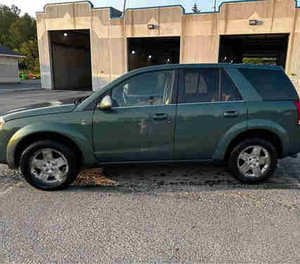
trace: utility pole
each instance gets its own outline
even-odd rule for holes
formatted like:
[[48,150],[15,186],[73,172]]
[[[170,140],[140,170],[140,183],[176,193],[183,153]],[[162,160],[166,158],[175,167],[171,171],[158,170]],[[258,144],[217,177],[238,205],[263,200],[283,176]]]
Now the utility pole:
[[124,0],[123,13],[124,14],[125,14],[126,6],[126,0]]
[[217,2],[216,4],[217,0],[214,0],[213,11],[216,12],[216,6]]

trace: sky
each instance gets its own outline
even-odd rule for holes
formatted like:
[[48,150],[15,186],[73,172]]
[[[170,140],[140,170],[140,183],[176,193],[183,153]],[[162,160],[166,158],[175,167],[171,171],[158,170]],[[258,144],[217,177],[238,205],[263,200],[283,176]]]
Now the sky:
[[[197,3],[199,9],[203,11],[212,11],[213,7],[214,0],[127,0],[127,7],[142,7],[159,6],[179,4],[183,5],[187,12],[191,12],[192,7],[195,2]],[[0,0],[0,4],[3,4],[9,6],[13,4],[17,6],[22,10],[22,15],[26,12],[35,17],[35,12],[42,11],[45,4],[50,3],[67,2],[71,0]],[[121,11],[123,7],[124,0],[93,0],[91,1],[94,5],[94,7],[104,7],[111,6],[116,8]],[[217,6],[224,2],[231,0],[217,0]],[[300,4],[300,0],[298,0],[298,5]]]

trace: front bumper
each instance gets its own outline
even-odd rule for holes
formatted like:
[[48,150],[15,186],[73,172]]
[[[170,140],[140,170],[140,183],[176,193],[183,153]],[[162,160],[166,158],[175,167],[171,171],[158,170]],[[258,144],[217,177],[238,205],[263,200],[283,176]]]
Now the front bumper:
[[6,151],[7,153],[7,146],[9,141],[9,137],[8,137],[6,132],[5,130],[0,128],[0,163],[5,164],[7,164]]
[[0,143],[0,164],[7,164],[6,153],[6,145]]

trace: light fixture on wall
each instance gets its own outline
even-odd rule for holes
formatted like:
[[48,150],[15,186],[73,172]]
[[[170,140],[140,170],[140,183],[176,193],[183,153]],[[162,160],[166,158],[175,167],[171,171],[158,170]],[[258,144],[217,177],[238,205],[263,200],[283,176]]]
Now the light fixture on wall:
[[249,25],[251,26],[255,26],[259,24],[259,21],[254,19],[250,19],[252,20],[249,20]]
[[136,51],[134,50],[132,50],[131,53],[133,55],[135,55]]
[[153,24],[148,24],[147,27],[149,30],[152,30],[156,28],[157,27]]
[[68,33],[66,32],[64,32],[63,35],[65,38],[68,37]]

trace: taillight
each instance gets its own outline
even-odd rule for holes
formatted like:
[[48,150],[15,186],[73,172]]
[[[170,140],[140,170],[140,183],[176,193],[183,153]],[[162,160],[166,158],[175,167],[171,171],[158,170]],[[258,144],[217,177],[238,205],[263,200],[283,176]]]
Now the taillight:
[[300,125],[300,102],[298,101],[296,101],[294,102],[297,108],[298,112],[298,125]]

